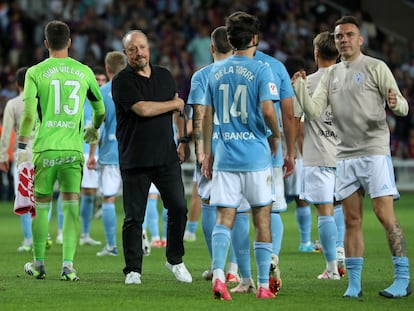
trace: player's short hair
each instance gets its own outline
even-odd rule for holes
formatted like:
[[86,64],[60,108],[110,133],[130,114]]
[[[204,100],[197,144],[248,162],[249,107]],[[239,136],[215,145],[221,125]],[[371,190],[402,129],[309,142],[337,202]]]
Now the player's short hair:
[[305,61],[303,57],[299,56],[290,56],[285,60],[284,64],[288,72],[290,77],[292,77],[294,73],[301,70],[305,70]]
[[338,50],[337,50],[335,45],[334,34],[327,31],[319,33],[314,39],[313,42],[313,46],[317,48],[319,52],[321,58],[325,60],[336,60],[339,56]]
[[55,21],[57,20],[53,21],[50,21],[45,27],[44,34],[49,46],[52,50],[61,50],[67,47],[68,40],[70,39],[70,31],[69,26],[65,23],[61,21]]
[[16,71],[15,76],[17,85],[22,88],[24,87],[25,77],[26,73],[28,69],[28,67],[21,67]]
[[225,26],[220,26],[213,30],[213,31],[211,35],[211,40],[214,47],[216,51],[222,54],[226,54],[232,50],[232,47],[227,38],[227,31]]
[[226,22],[227,36],[230,43],[236,50],[242,50],[247,48],[253,36],[258,35],[260,30],[260,22],[258,18],[250,14],[243,12],[236,12],[227,17]]
[[123,69],[126,65],[126,59],[125,55],[121,52],[117,51],[111,51],[106,54],[105,59],[105,64],[110,72],[113,74],[116,74]]
[[100,65],[96,65],[98,66],[94,66],[92,69],[95,75],[106,75],[106,72],[104,67]]
[[343,16],[335,22],[335,26],[337,26],[343,24],[353,24],[359,29],[360,27],[358,19],[354,16]]

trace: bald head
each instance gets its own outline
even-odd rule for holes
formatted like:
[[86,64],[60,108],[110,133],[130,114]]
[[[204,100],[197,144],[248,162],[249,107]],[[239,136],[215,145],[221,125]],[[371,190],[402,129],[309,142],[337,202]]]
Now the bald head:
[[124,48],[124,52],[127,56],[128,64],[135,69],[138,73],[142,73],[147,70],[150,70],[149,62],[150,60],[150,56],[149,45],[147,37],[141,30],[131,30],[125,34],[122,40]]

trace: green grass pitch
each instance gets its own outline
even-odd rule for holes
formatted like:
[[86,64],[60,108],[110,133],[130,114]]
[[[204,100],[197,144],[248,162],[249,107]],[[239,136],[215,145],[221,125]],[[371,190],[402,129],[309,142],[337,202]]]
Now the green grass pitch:
[[[75,283],[60,281],[61,247],[55,244],[46,253],[46,266],[47,276],[45,280],[35,280],[23,272],[23,264],[33,259],[31,253],[18,253],[17,248],[22,240],[19,217],[12,213],[12,202],[0,202],[0,310],[78,310],[154,310],[158,311],[165,310],[303,310],[414,310],[414,295],[406,298],[391,300],[379,296],[377,292],[391,285],[393,277],[391,258],[382,228],[373,213],[370,202],[366,199],[364,213],[365,261],[362,279],[364,296],[360,299],[342,299],[347,283],[346,277],[340,281],[318,280],[315,278],[324,268],[323,254],[303,254],[298,252],[299,235],[295,219],[294,206],[290,204],[287,212],[282,215],[285,227],[285,231],[280,259],[283,283],[282,291],[274,300],[257,300],[253,294],[232,294],[233,301],[214,301],[211,289],[211,283],[202,279],[201,274],[210,264],[201,229],[201,220],[199,223],[196,242],[186,242],[185,264],[193,276],[193,284],[179,283],[165,267],[165,249],[152,249],[151,255],[144,258],[143,267],[142,284],[138,286],[125,286],[122,271],[124,265],[122,250],[121,231],[123,214],[121,200],[117,200],[118,230],[117,240],[120,253],[119,257],[97,257],[96,252],[101,250],[102,246],[78,246],[75,261],[75,267],[81,280]],[[401,199],[395,203],[396,212],[404,231],[412,272],[414,264],[414,194],[402,193]],[[93,219],[91,233],[92,237],[101,241],[105,240],[101,220]],[[48,229],[55,240],[57,229],[55,209]],[[312,239],[318,239],[316,215],[313,207]],[[255,262],[252,256],[253,275],[255,275]]]

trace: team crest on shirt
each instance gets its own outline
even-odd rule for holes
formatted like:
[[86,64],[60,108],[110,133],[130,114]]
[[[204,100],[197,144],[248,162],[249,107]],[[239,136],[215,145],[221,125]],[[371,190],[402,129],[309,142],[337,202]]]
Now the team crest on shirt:
[[364,74],[361,72],[357,72],[359,73],[355,73],[354,76],[354,80],[357,85],[358,83],[358,85],[363,83],[364,79]]
[[274,95],[278,95],[278,91],[276,85],[274,83],[270,82],[269,83],[269,89],[271,94]]

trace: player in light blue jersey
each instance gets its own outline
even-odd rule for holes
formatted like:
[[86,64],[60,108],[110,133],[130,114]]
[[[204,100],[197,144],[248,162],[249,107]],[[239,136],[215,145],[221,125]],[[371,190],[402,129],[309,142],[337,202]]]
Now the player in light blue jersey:
[[[303,118],[296,118],[299,122],[296,144],[296,157],[295,170],[293,174],[284,180],[285,192],[286,199],[288,203],[295,201],[296,208],[295,210],[295,214],[300,236],[299,252],[308,253],[319,253],[322,247],[321,246],[317,247],[317,243],[313,243],[311,240],[312,216],[312,211],[309,203],[299,197],[301,190],[301,183],[303,172],[303,160],[302,156],[303,152],[304,126]],[[285,65],[290,76],[297,71],[305,68],[305,62],[303,58],[298,56],[290,56],[285,60]]]
[[[102,243],[90,237],[90,229],[96,197],[96,193],[99,185],[99,174],[95,167],[93,168],[88,168],[87,164],[89,156],[90,145],[85,142],[83,151],[85,160],[81,184],[80,216],[81,220],[81,228],[80,245],[101,245]],[[108,81],[107,75],[101,70],[105,70],[101,67],[96,67],[94,70],[95,77],[100,87]],[[92,123],[92,108],[88,100],[86,100],[84,108],[84,121],[86,126],[90,126]],[[56,242],[61,245],[62,238],[61,229],[60,231],[63,215],[63,214],[59,212],[59,204],[58,207],[58,234]],[[98,148],[95,151],[95,156],[98,156]]]
[[[279,88],[280,100],[274,101],[275,109],[279,123],[279,130],[282,130],[281,125],[283,122],[284,136],[287,148],[286,154],[284,159],[281,143],[279,146],[276,154],[272,156],[273,173],[274,183],[273,182],[275,199],[273,203],[271,217],[272,249],[272,259],[270,269],[270,278],[269,282],[270,290],[276,295],[281,288],[282,282],[279,267],[279,256],[283,235],[284,228],[280,213],[286,210],[287,206],[284,194],[284,176],[290,176],[294,170],[295,158],[295,151],[294,147],[295,141],[297,123],[294,117],[293,110],[293,99],[294,93],[291,84],[289,75],[283,63],[272,57],[258,50],[253,58],[266,65],[272,70],[276,84]],[[233,240],[235,251],[238,255],[238,261],[243,278],[242,269],[250,269],[250,257],[249,252],[243,251],[248,249],[249,239],[244,238],[238,233]],[[252,288],[252,284],[242,282],[231,292],[248,292]],[[246,226],[249,218],[243,219],[243,218],[234,223],[233,231],[241,232],[242,228]]]
[[[272,156],[274,187],[274,193],[275,197],[272,208],[271,219],[272,247],[272,259],[270,267],[270,273],[269,286],[271,291],[276,294],[280,291],[282,283],[279,265],[279,256],[283,235],[284,228],[280,213],[286,210],[287,206],[284,194],[284,176],[288,176],[292,174],[294,168],[295,160],[294,147],[297,123],[294,117],[293,108],[293,97],[294,93],[291,84],[289,75],[283,63],[272,57],[258,50],[253,58],[266,65],[272,70],[276,84],[279,88],[280,100],[274,101],[275,109],[279,123],[279,130],[282,130],[281,124],[283,123],[284,134],[284,138],[286,142],[287,151],[284,159],[281,143],[276,154]],[[240,271],[242,278],[242,282],[235,288],[230,292],[245,293],[253,291],[254,285],[245,278],[246,275],[251,275],[251,270],[249,246],[250,242],[248,238],[241,234],[248,223],[248,217],[242,217],[243,214],[238,213],[238,218],[234,225],[233,230],[239,234],[234,234],[232,240],[237,257],[237,261],[240,267]]]
[[[195,145],[196,163],[196,178],[198,191],[197,195],[201,198],[202,216],[202,227],[205,240],[210,256],[212,256],[211,237],[212,231],[216,221],[216,207],[209,204],[210,197],[211,181],[201,174],[201,164],[204,156],[203,149],[203,143],[201,127],[202,119],[204,111],[204,97],[207,86],[208,76],[215,63],[213,63],[195,72],[192,77],[191,82],[191,87],[187,103],[192,106],[193,114],[192,121],[193,129],[192,134]],[[211,33],[211,45],[210,49],[216,64],[233,54],[231,46],[227,39],[227,34],[225,26],[219,26]],[[226,276],[226,281],[238,283],[240,279],[237,272],[238,269],[235,256],[231,254],[227,265]],[[211,268],[202,273],[203,278],[211,281],[213,273]],[[213,149],[214,151],[216,139],[213,142]]]
[[[116,137],[116,116],[114,103],[112,99],[112,77],[125,67],[126,63],[126,59],[124,53],[114,51],[107,53],[105,60],[105,68],[110,81],[101,87],[101,91],[106,110],[106,118],[101,128],[98,158],[100,177],[100,182],[103,196],[102,209],[102,219],[106,240],[106,244],[102,251],[97,252],[97,256],[117,256],[118,252],[116,244],[116,221],[115,200],[121,186],[121,177],[119,167],[118,144]],[[96,160],[94,156],[94,151],[97,145],[91,145],[88,163],[88,168],[93,168],[96,164]]]
[[[255,16],[242,12],[236,12],[229,16],[226,22],[228,40],[235,51],[234,55],[214,65],[209,76],[205,99],[206,106],[203,121],[204,157],[202,171],[207,178],[212,178],[212,183],[210,203],[217,206],[217,220],[212,235],[213,270],[212,289],[216,299],[231,300],[225,281],[224,269],[225,261],[230,242],[231,231],[236,215],[236,210],[245,198],[252,208],[253,220],[256,232],[254,247],[258,273],[258,285],[257,298],[275,298],[274,294],[269,289],[269,269],[272,251],[270,225],[270,215],[273,198],[272,191],[272,168],[271,154],[276,152],[280,138],[278,124],[273,101],[280,99],[271,70],[266,65],[261,65],[252,59],[258,43],[259,21]],[[213,123],[218,125],[218,137],[214,158],[212,154]],[[267,139],[267,127],[272,131],[271,145]]]

